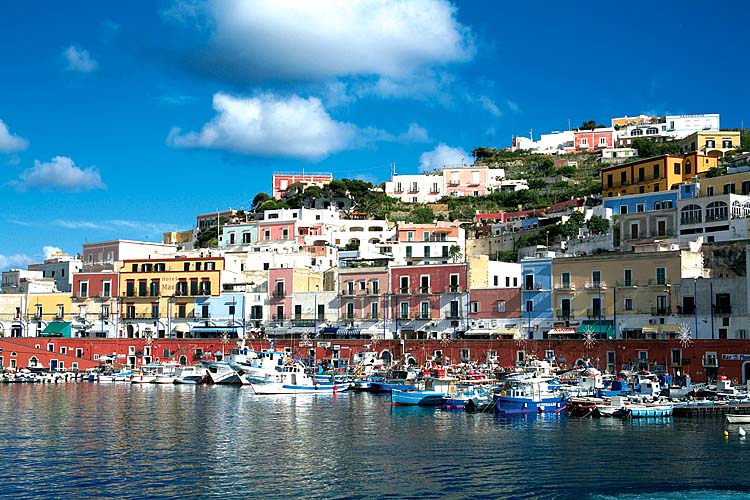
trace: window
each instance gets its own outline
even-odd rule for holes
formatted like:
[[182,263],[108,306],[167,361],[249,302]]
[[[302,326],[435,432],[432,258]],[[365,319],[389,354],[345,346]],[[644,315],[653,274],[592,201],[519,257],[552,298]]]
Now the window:
[[533,300],[526,300],[526,304],[525,302],[526,308],[526,312],[533,312]]
[[379,281],[377,280],[372,280],[371,283],[371,292],[373,295],[377,295],[379,292]]
[[499,300],[497,303],[497,312],[503,313],[506,312],[506,301],[502,300]]
[[460,291],[459,282],[459,275],[457,274],[451,274],[450,277],[450,291],[453,292],[458,292]]
[[750,194],[750,181],[743,181],[741,185],[741,194],[746,195]]
[[570,273],[568,272],[563,272],[561,275],[561,287],[564,288],[569,288],[570,286]]
[[420,303],[420,319],[429,319],[430,317],[430,304],[428,301],[424,301]]
[[606,137],[600,137],[599,140],[599,146],[602,147],[606,147],[607,143],[607,141]]
[[80,291],[79,296],[83,298],[88,297],[88,281],[81,281],[79,287],[80,285]]
[[346,306],[346,318],[349,319],[353,319],[354,317],[354,304],[352,303],[347,303]]
[[693,204],[685,206],[681,210],[681,224],[697,224],[702,222],[702,211],[700,206]]
[[674,174],[679,175],[681,174],[681,164],[680,162],[676,162],[674,165]]
[[731,148],[733,147],[733,143],[731,139],[727,140],[722,140],[722,148],[727,149],[727,148]]
[[378,319],[379,315],[379,304],[376,302],[372,302],[370,305],[370,318],[373,319]]
[[631,298],[628,298],[624,299],[624,307],[626,311],[632,311],[633,309],[633,299]]
[[607,177],[607,186],[608,188],[612,188],[613,186],[613,176],[612,174],[608,174]]
[[595,271],[592,271],[592,282],[593,286],[597,287],[600,286],[601,282],[601,272],[597,270],[593,270]]
[[101,317],[105,319],[110,317],[110,306],[107,304],[103,304],[101,307]]
[[662,267],[657,267],[656,270],[656,284],[659,285],[665,285],[666,283],[666,268]]
[[638,173],[638,181],[640,182],[644,182],[645,180],[645,169],[644,167],[640,167]]
[[470,301],[470,311],[473,313],[479,313],[480,311],[480,303],[476,301],[472,301],[471,303]]
[[637,213],[641,213],[645,211],[645,204],[641,203],[636,205],[636,211]]
[[407,276],[404,276],[400,277],[400,292],[401,294],[405,294],[409,293],[409,277]]
[[584,137],[580,139],[580,146],[585,147],[583,146],[588,146],[588,138]]
[[735,186],[733,183],[723,184],[723,194],[734,194],[735,192]]
[[110,297],[111,295],[111,285],[112,285],[111,281],[103,281],[102,284],[102,297]]
[[632,274],[632,270],[630,269],[625,269],[624,272],[624,286],[633,286]]
[[142,297],[148,296],[147,295],[147,281],[145,280],[139,280],[138,284],[139,286],[139,290],[138,295]]
[[429,245],[425,245],[424,248],[424,257],[428,258],[429,256],[430,258],[430,247]]
[[150,295],[151,297],[155,297],[159,296],[160,281],[157,278],[156,280],[152,280],[150,284]]
[[409,313],[409,303],[407,302],[401,302],[400,305],[400,318],[403,319],[408,319]]
[[428,275],[425,275],[420,277],[420,293],[426,294],[425,293],[430,293],[430,288],[429,283],[430,280]]
[[366,281],[364,280],[360,280],[358,283],[358,289],[361,291],[366,291]]
[[430,233],[428,231],[424,231],[423,234],[423,241],[429,241],[430,239]]
[[706,148],[714,148],[715,146],[715,140],[708,139],[707,141],[706,139]]
[[682,350],[680,349],[672,349],[671,352],[671,365],[674,366],[681,366],[682,364]]
[[444,245],[443,247],[442,245],[442,257],[449,257],[449,247]]
[[691,161],[687,160],[685,162],[685,174],[688,175],[692,173]]
[[[493,286],[497,287],[498,285],[499,287],[499,277],[497,276],[493,276]],[[506,277],[506,286],[509,286],[507,285],[507,281],[510,278]]]
[[414,241],[414,232],[412,231],[408,231],[407,234],[407,241],[411,242]]
[[524,286],[525,290],[533,290],[534,288],[534,275],[532,274],[525,274],[524,277],[525,284]]
[[406,246],[406,256],[407,258],[411,258],[413,254],[412,250],[412,246]]
[[620,184],[623,185],[627,184],[627,172],[622,171],[620,175]]
[[728,206],[726,202],[720,201],[716,201],[709,204],[706,209],[706,214],[705,221],[710,222],[724,220],[728,220]]
[[712,186],[708,186],[706,190],[706,195],[709,196],[713,196],[714,194],[714,187]]

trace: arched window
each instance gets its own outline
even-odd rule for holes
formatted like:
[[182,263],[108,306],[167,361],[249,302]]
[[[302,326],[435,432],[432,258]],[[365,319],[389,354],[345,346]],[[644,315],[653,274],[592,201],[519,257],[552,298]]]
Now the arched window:
[[743,217],[743,214],[742,207],[739,201],[734,201],[732,204],[732,217],[733,219]]
[[728,206],[726,202],[720,201],[716,201],[711,203],[707,206],[706,211],[705,221],[708,222],[719,221],[728,219]]
[[631,130],[631,136],[639,136],[643,135],[643,130],[641,129],[636,128],[636,129]]
[[702,211],[700,206],[693,204],[686,206],[682,208],[681,213],[681,224],[694,224],[701,223],[702,219]]
[[657,135],[659,132],[658,128],[653,127],[649,127],[646,131],[646,134],[649,135]]
[[750,217],[750,202],[745,202],[743,206],[743,216],[746,217]]

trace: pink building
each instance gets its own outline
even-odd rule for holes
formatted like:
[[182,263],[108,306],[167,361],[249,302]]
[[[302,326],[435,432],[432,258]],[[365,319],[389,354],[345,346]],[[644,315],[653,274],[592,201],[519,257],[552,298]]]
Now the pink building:
[[593,152],[608,148],[615,148],[616,131],[612,128],[598,128],[593,130],[576,130],[574,133],[574,141],[575,151],[580,152]]
[[272,175],[272,197],[275,199],[281,199],[287,195],[291,186],[296,184],[304,188],[313,185],[322,187],[331,182],[333,179],[332,173],[277,173]]
[[295,222],[289,221],[282,222],[263,222],[259,224],[258,241],[282,241],[295,239],[295,234],[296,226]]
[[388,270],[384,267],[371,267],[369,268],[342,268],[339,272],[339,291],[341,298],[340,318],[347,320],[368,320],[377,321],[383,318],[383,312],[386,305],[386,299],[385,294],[388,290]]
[[177,245],[125,240],[115,240],[103,242],[89,243],[83,245],[83,272],[94,272],[104,270],[113,271],[115,262],[133,259],[157,258],[167,256],[173,256],[177,251]]
[[290,318],[292,313],[292,304],[294,285],[294,268],[273,268],[269,270],[268,287],[270,311],[271,319],[275,321],[282,321]]
[[497,288],[475,289],[470,289],[470,298],[469,319],[494,319],[503,318],[516,319],[521,316],[520,308],[521,306],[521,292],[520,288]]
[[460,320],[465,315],[463,295],[467,292],[468,268],[465,263],[412,266],[391,266],[390,289],[392,295],[390,303],[391,316],[400,320],[410,320],[423,321]]
[[94,272],[90,273],[76,273],[73,277],[73,287],[72,294],[74,298],[83,299],[91,297],[95,298],[116,297],[119,292],[119,277],[118,273],[112,272]]
[[481,196],[489,193],[488,183],[489,175],[489,168],[485,166],[457,166],[453,167],[444,167],[443,174],[444,187],[443,192],[450,196]]

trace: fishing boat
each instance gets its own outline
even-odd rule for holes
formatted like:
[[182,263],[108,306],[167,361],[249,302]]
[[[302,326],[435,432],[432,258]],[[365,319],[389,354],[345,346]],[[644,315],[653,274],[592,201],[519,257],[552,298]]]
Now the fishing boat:
[[206,368],[200,365],[193,365],[189,366],[179,366],[175,372],[174,379],[174,384],[189,384],[193,385],[202,383],[207,376],[207,372]]
[[495,408],[496,412],[504,414],[529,413],[561,412],[565,410],[568,401],[565,394],[550,385],[550,377],[532,377],[528,378],[515,378],[507,379],[505,388],[498,394],[494,395]]
[[167,364],[161,364],[156,367],[154,371],[155,376],[151,383],[158,384],[174,384],[175,380],[175,374],[177,369],[179,365],[172,363]]
[[456,385],[457,379],[454,377],[447,377],[444,370],[433,370],[432,375],[416,383],[411,390],[391,389],[391,403],[395,406],[438,406],[442,405],[444,397],[448,394],[456,394]]
[[249,350],[245,352],[244,356],[233,359],[230,362],[231,367],[236,371],[243,385],[249,385],[253,382],[265,382],[267,377],[275,374],[276,367],[293,361],[285,351],[267,350],[255,351]]
[[726,414],[725,419],[728,424],[750,424],[750,415],[730,414]]
[[625,418],[638,418],[671,417],[673,413],[673,406],[669,404],[628,404],[613,412],[613,416]]
[[387,374],[383,380],[372,381],[368,391],[376,393],[389,393],[393,390],[406,390],[413,389],[413,384],[417,373],[404,370],[392,370]]
[[331,394],[341,392],[348,389],[348,384],[340,385],[334,382],[317,382],[305,372],[304,366],[296,362],[295,364],[276,367],[276,372],[272,379],[270,376],[265,383],[252,382],[251,385],[256,394],[261,395],[284,394]]
[[374,382],[381,382],[386,378],[381,375],[368,375],[356,379],[351,382],[351,386],[352,390],[357,391],[371,391],[371,384]]
[[156,378],[156,369],[160,365],[153,363],[142,366],[140,369],[134,371],[134,372],[130,378],[130,384],[149,384],[153,382]]
[[484,388],[471,384],[462,384],[450,387],[455,389],[454,393],[450,391],[444,396],[440,408],[448,410],[466,410],[469,402],[472,402],[473,407],[471,410],[477,408],[484,403],[492,403],[492,398],[491,393]]

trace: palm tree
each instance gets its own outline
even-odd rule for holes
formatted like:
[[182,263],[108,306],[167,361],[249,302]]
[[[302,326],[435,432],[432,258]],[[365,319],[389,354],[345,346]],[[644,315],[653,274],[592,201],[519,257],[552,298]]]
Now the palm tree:
[[449,248],[449,251],[448,256],[452,259],[454,263],[462,257],[462,253],[461,248],[459,245],[455,244]]

